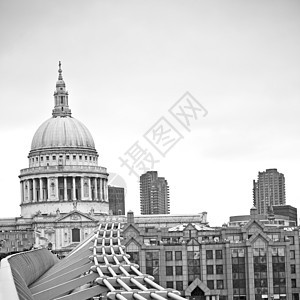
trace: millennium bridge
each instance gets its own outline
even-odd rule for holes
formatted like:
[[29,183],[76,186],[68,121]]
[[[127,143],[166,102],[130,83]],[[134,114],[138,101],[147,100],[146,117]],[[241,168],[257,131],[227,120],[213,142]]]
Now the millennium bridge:
[[166,289],[154,282],[154,278],[139,271],[139,266],[129,261],[130,256],[125,253],[122,243],[122,223],[113,221],[108,217],[104,223],[100,224],[93,234],[80,244],[65,258],[60,260],[47,249],[33,250],[12,255],[3,259],[0,266],[0,299],[11,300],[19,299],[23,300],[48,300],[52,299],[61,300],[93,299],[128,300],[133,299],[138,300],[162,300],[166,299],[183,300],[178,291],[171,289]]

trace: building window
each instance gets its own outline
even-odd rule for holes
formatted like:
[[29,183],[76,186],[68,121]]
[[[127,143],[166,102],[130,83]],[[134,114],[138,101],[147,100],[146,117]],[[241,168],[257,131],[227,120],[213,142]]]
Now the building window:
[[282,247],[275,247],[273,248],[272,249],[272,258],[273,278],[274,294],[281,294],[286,293],[286,275],[285,270],[286,272],[285,261],[285,249]]
[[180,261],[182,260],[182,251],[175,251],[175,260]]
[[85,156],[85,161],[87,161],[87,156]]
[[66,159],[69,160],[70,156],[69,158],[69,155],[66,155]]
[[231,243],[237,243],[242,240],[242,236],[240,235],[233,235],[231,236],[227,236],[227,238],[230,242]]
[[223,265],[216,265],[216,274],[223,274]]
[[89,156],[91,162],[92,158],[90,155],[90,158]]
[[49,161],[49,156],[46,156],[46,160]]
[[167,281],[166,284],[166,288],[173,288],[173,281]]
[[223,280],[217,280],[217,289],[224,289],[224,284]]
[[40,160],[43,161],[43,157],[41,157]]
[[188,246],[187,256],[188,274],[188,285],[190,284],[197,278],[201,279],[200,276],[200,251],[199,246]]
[[290,245],[294,245],[295,244],[294,241],[294,236],[288,236],[288,237],[290,241]]
[[82,155],[79,155],[79,160],[82,160]]
[[207,287],[211,290],[215,289],[214,288],[214,280],[207,280]]
[[182,271],[182,266],[175,266],[175,271],[176,275],[182,275],[183,274]]
[[137,264],[141,264],[139,262],[139,252],[130,252],[126,251],[126,253],[130,255],[130,259],[129,257],[130,262]]
[[165,253],[165,257],[166,261],[172,261],[173,259],[172,255],[172,251],[166,251]]
[[299,293],[293,293],[292,296],[292,300],[299,300]]
[[268,234],[268,237],[274,241],[280,241],[279,236],[279,234]]
[[290,250],[290,259],[295,259],[295,251],[294,250]]
[[183,281],[176,281],[176,290],[181,291],[183,291]]
[[297,287],[296,284],[296,279],[291,279],[291,282],[292,288],[296,288]]
[[155,251],[151,252],[146,252],[146,273],[153,276],[154,278],[156,283],[159,283],[159,251]]
[[212,275],[213,273],[213,265],[207,265],[207,273],[208,275]]
[[56,160],[56,156],[52,156],[52,159],[55,160]]
[[246,294],[246,282],[245,275],[246,271],[245,264],[245,249],[241,248],[237,248],[235,249],[231,249],[232,263],[232,275],[233,281],[232,279],[233,288],[233,292],[235,296],[245,296]]
[[206,259],[208,260],[209,259],[213,259],[213,250],[206,250]]
[[166,275],[168,276],[172,276],[173,274],[173,266],[166,266]]
[[216,250],[216,254],[215,252],[216,256],[216,259],[222,259],[222,250]]
[[291,264],[291,274],[295,274],[296,272],[296,265],[295,264]]

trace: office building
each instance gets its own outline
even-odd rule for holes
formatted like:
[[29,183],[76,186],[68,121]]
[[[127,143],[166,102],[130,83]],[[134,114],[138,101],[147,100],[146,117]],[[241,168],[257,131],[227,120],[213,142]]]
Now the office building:
[[257,209],[253,208],[250,212],[250,218],[243,224],[239,224],[235,226],[209,227],[206,218],[206,214],[199,214],[198,218],[190,216],[175,216],[171,215],[157,216],[133,216],[133,213],[128,213],[127,222],[123,229],[124,244],[132,262],[139,264],[142,273],[146,273],[153,276],[157,283],[164,287],[179,290],[186,299],[211,300],[275,300],[299,300],[300,286],[299,228],[287,227],[274,223],[272,218],[267,222],[262,223],[258,218]]
[[267,214],[270,206],[279,205],[283,205],[286,203],[285,194],[285,179],[283,174],[278,172],[277,169],[267,169],[266,171],[258,173],[258,177],[257,181],[253,180],[253,204],[258,210],[258,214]]
[[109,209],[109,213],[112,215],[125,215],[125,191],[123,187],[118,187],[108,185],[108,193]]
[[274,214],[283,216],[287,217],[291,224],[291,227],[294,222],[296,227],[298,225],[297,214],[297,208],[290,205],[274,205],[273,208]]
[[169,187],[166,179],[162,177],[158,177],[157,171],[149,171],[144,174],[140,176],[140,206],[141,214],[169,214],[170,212]]

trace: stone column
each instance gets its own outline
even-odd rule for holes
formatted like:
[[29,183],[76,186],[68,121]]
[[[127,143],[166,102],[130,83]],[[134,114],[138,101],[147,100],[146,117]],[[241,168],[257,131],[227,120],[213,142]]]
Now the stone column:
[[23,200],[25,203],[28,202],[28,188],[27,190],[27,194],[26,191],[26,181],[23,181]]
[[47,182],[47,195],[46,196],[47,200],[50,200],[50,182],[49,178],[46,178]]
[[92,195],[91,188],[91,179],[89,176],[88,181],[88,186],[89,184],[88,189],[88,200],[91,200],[92,196],[91,193]]
[[104,201],[107,202],[108,202],[108,192],[107,179],[104,179]]
[[24,201],[24,194],[23,181],[20,181],[20,187],[21,201],[21,205]]
[[33,186],[32,184],[33,190],[33,202],[36,202],[37,201],[36,196],[36,182],[34,178],[33,177],[32,182]]
[[100,181],[100,199],[98,200],[103,201],[103,189],[102,191],[103,184],[103,180],[101,177],[99,183]]
[[94,189],[95,193],[94,194],[96,202],[98,199],[98,192],[97,181],[97,177],[95,177],[94,180]]
[[31,192],[32,184],[32,179],[28,179],[28,202],[32,202],[32,196]]
[[85,199],[84,198],[84,190],[83,177],[80,177],[81,192],[81,200]]
[[39,186],[40,184],[39,188],[40,192],[39,199],[41,202],[43,199],[43,183],[42,185],[43,181],[42,183],[42,178],[39,178]]
[[77,178],[73,177],[72,178],[72,188],[73,192],[72,199],[73,201],[76,200],[76,180],[75,179]]
[[64,177],[64,200],[67,201],[68,200],[67,189],[67,177]]
[[58,181],[58,177],[55,177],[55,183],[56,193],[56,197],[55,197],[58,202],[59,200],[59,192]]

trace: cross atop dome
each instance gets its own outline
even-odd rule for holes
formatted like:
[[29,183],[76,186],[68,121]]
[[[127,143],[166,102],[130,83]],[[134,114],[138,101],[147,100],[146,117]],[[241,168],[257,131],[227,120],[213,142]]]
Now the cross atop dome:
[[66,86],[62,76],[61,61],[59,61],[59,65],[58,74],[59,72],[58,80],[56,83],[56,90],[54,93],[54,98],[55,106],[52,112],[53,117],[64,117],[71,116],[71,110],[68,105],[68,93],[66,90]]

